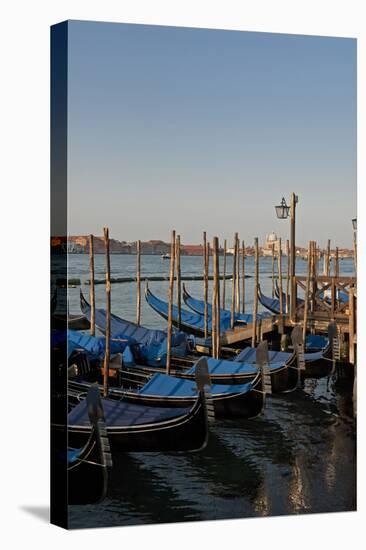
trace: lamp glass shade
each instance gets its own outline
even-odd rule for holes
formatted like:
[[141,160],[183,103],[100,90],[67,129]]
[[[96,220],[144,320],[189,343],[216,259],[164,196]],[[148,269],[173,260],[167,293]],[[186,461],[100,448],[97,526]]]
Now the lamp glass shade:
[[275,207],[277,218],[281,219],[285,219],[288,218],[290,207],[285,204],[287,203],[276,206]]

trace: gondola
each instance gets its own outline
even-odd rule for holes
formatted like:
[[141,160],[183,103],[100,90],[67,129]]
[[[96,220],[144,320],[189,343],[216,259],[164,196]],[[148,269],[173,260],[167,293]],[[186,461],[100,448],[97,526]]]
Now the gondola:
[[266,296],[262,293],[260,285],[258,283],[258,298],[261,304],[267,309],[274,314],[280,314],[280,302],[278,298],[271,298]]
[[[181,309],[181,320],[180,325],[181,329],[190,334],[197,336],[204,336],[204,317],[194,312],[183,309]],[[148,304],[162,317],[166,320],[168,319],[168,303],[159,298],[152,293],[146,284],[145,291],[145,297]],[[179,316],[178,307],[173,304],[172,307],[172,322],[175,327],[179,327]],[[231,324],[230,319],[225,319],[220,319],[220,331],[222,333],[231,328]],[[208,328],[208,332],[211,333],[212,319],[211,315],[209,313],[207,322]]]
[[[337,331],[335,323],[330,323],[328,327],[328,338],[325,340],[326,344],[324,348],[315,352],[304,352],[304,360],[305,368],[301,373],[301,378],[320,378],[325,376],[329,376],[333,369],[332,352],[332,343]],[[284,364],[289,367],[297,368],[297,356],[295,351],[289,352],[275,351],[271,350],[268,352],[270,365],[274,362],[279,362]],[[255,348],[247,347],[242,350],[234,359],[235,362],[243,362],[251,364],[255,364]],[[290,368],[289,372],[292,372]]]
[[104,413],[97,385],[94,384],[89,387],[85,402],[87,410],[87,422],[89,426],[89,435],[84,445],[79,448],[75,448],[69,447],[67,451],[68,495],[68,503],[72,505],[77,504],[89,504],[99,502],[103,500],[107,492],[108,472],[112,465],[112,461],[109,444],[104,422]]
[[[179,378],[156,372],[143,386],[136,390],[110,387],[109,397],[122,400],[127,402],[149,406],[170,407],[192,407],[197,397],[197,390],[196,383],[190,379]],[[257,391],[261,384],[261,375],[258,369],[253,368],[254,376],[251,381],[239,385],[217,384],[210,384],[210,400],[214,408],[215,418],[231,418],[235,417],[250,418],[258,415],[263,409],[263,396]],[[88,388],[89,383],[69,380],[70,390],[82,392]],[[209,374],[207,358],[202,357],[194,367],[195,371],[199,368],[203,368]]]
[[[279,285],[277,280],[276,278],[275,285],[275,294],[276,298],[280,299],[280,292]],[[297,305],[299,306],[304,304],[304,300],[300,298],[297,297]],[[282,291],[282,296],[283,304],[285,307],[286,301],[286,293]]]
[[[256,377],[258,372],[255,366],[255,360],[256,348],[246,348],[245,354],[250,352],[250,361],[242,360],[237,356],[235,361],[218,359],[208,358],[208,366],[211,379],[214,384],[226,384],[233,385],[245,384],[252,381]],[[270,370],[274,393],[292,391],[296,386],[296,377],[293,372],[288,372],[289,354],[278,355],[278,361],[273,352],[269,352],[271,357]],[[124,367],[128,375],[129,380],[134,377],[136,372],[137,377],[142,373],[148,376],[163,372],[161,368],[165,367],[165,361],[156,362],[149,362],[150,353],[147,344],[144,355],[147,359],[141,363],[141,353],[134,360],[125,361],[123,356]],[[198,359],[190,355],[190,362],[187,366],[175,356],[172,360],[171,374],[175,376],[189,380],[194,380],[194,373],[195,367],[191,364]],[[89,353],[97,347],[92,341],[93,337],[77,335],[79,346]],[[99,321],[99,327],[104,333],[105,329],[105,314],[103,310],[96,310],[96,317]],[[84,310],[88,316],[89,312],[85,307],[90,307],[84,298]],[[114,316],[115,323],[119,318]],[[74,343],[70,342],[69,350]],[[295,359],[294,353],[290,356]],[[132,345],[132,351],[136,350]],[[129,323],[122,320],[123,323]],[[149,329],[141,329],[145,331]]]
[[[275,298],[272,298],[265,295],[262,292],[260,285],[258,285],[258,298],[261,304],[267,309],[276,315],[280,314],[280,291],[276,280],[275,289]],[[286,301],[286,294],[282,292],[282,296],[283,312],[285,307]],[[300,306],[304,304],[304,300],[297,298],[297,306]]]
[[[337,299],[341,302],[346,303],[349,301],[349,297],[347,293],[338,289],[337,289],[336,293]],[[324,297],[324,291],[323,291],[318,294],[319,299],[325,299],[325,300],[328,304],[331,304],[331,300],[330,296],[325,296],[325,298]],[[280,295],[280,291],[279,289],[278,282],[276,279],[275,286],[275,294],[278,299],[279,299]],[[297,306],[302,306],[304,303],[304,299],[298,298],[297,296]],[[283,291],[282,296],[283,294],[283,304],[287,303],[286,302],[286,295]],[[329,294],[329,289],[328,292]]]
[[[167,349],[167,331],[147,328],[121,318],[111,313],[111,327],[112,341],[128,340],[129,344],[132,348],[136,357],[142,362],[147,363],[152,366],[165,365]],[[174,331],[172,335],[172,355],[179,357],[184,357],[190,349],[190,343],[185,332]],[[106,326],[106,310],[97,308],[95,310],[95,324],[104,335]],[[80,306],[83,313],[89,321],[91,317],[91,307],[83,295],[82,291],[80,291]]]
[[[204,315],[205,304],[203,300],[199,300],[191,296],[188,292],[184,283],[183,285],[183,299],[185,303],[191,310],[200,315]],[[234,323],[249,324],[253,322],[253,314],[234,313]],[[231,324],[231,312],[224,309],[220,309],[220,320],[223,319],[228,320]],[[269,312],[257,313],[257,319],[271,318],[272,316]],[[212,305],[208,303],[208,313],[211,317],[212,311]]]
[[[204,357],[212,384],[231,386],[245,385],[255,380],[258,375],[258,370],[255,364],[256,348],[254,348],[250,363]],[[84,364],[78,365],[80,351],[86,354],[91,361],[99,361],[105,356],[98,351],[105,348],[105,344],[98,339],[89,335],[77,334],[76,347],[73,335],[69,330],[69,341],[68,346],[70,363],[74,362],[82,378],[86,371]],[[128,364],[123,361],[124,354],[122,354],[122,361],[123,367],[120,373],[127,376],[128,380],[138,383],[143,374],[144,381],[156,374],[162,374],[165,364],[158,367],[134,362],[133,357]],[[271,360],[270,370],[275,392],[289,390],[287,368],[284,362]],[[177,362],[173,363],[170,371],[171,375],[187,380],[193,381],[195,377],[195,372],[200,359],[195,358],[194,364],[183,365]],[[229,398],[230,388],[216,388],[217,392],[222,391],[225,395],[225,399]],[[241,389],[237,387],[234,393],[239,393]]]
[[[107,398],[102,398],[106,429],[109,439],[112,452],[152,452],[175,451],[197,451],[202,449],[206,446],[208,438],[208,421],[205,391],[205,385],[209,385],[209,378],[198,369],[196,373],[196,379],[198,394],[191,407],[159,407],[132,403],[122,400]],[[83,446],[90,436],[91,429],[88,419],[86,399],[82,399],[68,414],[68,428],[69,440],[75,448]]]

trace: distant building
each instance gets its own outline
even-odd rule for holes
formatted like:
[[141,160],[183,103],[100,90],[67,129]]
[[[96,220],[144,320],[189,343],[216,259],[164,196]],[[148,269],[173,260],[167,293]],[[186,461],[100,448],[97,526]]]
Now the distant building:
[[279,240],[276,234],[276,233],[273,232],[266,236],[265,246],[262,249],[262,255],[265,256],[270,256],[272,255],[272,251],[273,247],[276,253],[277,252],[279,248]]

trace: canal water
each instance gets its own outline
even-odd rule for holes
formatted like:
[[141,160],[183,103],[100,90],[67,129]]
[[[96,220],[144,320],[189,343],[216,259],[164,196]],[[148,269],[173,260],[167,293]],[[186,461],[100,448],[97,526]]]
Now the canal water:
[[[69,524],[71,528],[77,528],[239,518],[356,510],[356,453],[355,426],[352,409],[352,387],[334,377],[317,380],[307,380],[303,389],[287,394],[268,396],[264,414],[256,419],[246,420],[217,420],[211,429],[208,446],[202,451],[195,453],[137,453],[121,454],[115,458],[106,498],[101,504],[69,507]],[[112,284],[112,312],[131,320],[136,318],[136,285],[132,283]],[[83,290],[88,297],[88,286],[83,283],[88,277],[88,257],[84,255],[69,255],[69,277],[80,277]],[[111,255],[112,277],[135,275],[135,256]],[[142,276],[168,274],[169,263],[156,256],[142,256]],[[165,323],[142,299],[142,324],[154,328],[165,328]],[[271,295],[271,258],[261,258],[260,266],[262,290],[266,295]],[[202,257],[182,257],[182,274],[195,275],[202,273]],[[70,313],[79,313],[79,287],[69,289]],[[165,300],[167,295],[167,282],[151,282],[150,289]],[[187,281],[187,288],[193,296],[202,297],[202,281]],[[252,308],[253,279],[246,279],[246,298],[247,312]],[[96,307],[105,307],[104,285],[96,285]],[[351,260],[342,260],[340,264],[341,274],[353,275],[353,264]],[[104,256],[96,255],[96,278],[103,278]],[[246,269],[248,274],[253,274],[253,258],[247,258]],[[297,273],[306,272],[306,262],[298,260]],[[231,284],[227,281],[227,307],[230,302]],[[287,272],[284,258],[283,273]]]

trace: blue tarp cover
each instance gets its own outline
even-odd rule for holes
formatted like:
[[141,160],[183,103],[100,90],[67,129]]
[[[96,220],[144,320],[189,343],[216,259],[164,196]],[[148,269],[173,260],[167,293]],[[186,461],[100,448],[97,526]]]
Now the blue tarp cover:
[[[130,348],[136,362],[155,366],[165,365],[166,361],[167,345],[167,332],[162,330],[150,329],[120,318],[112,313],[111,318],[111,333],[113,339],[129,339],[130,343]],[[189,344],[186,333],[173,331],[171,344],[172,346],[172,354],[176,356],[184,357],[189,350]],[[106,311],[103,309],[95,309],[95,323],[103,333],[106,327]],[[91,310],[90,306],[82,296],[81,303],[82,311],[90,321]]]
[[[249,347],[243,349],[234,359],[235,362],[243,362],[253,364],[255,364],[256,360],[256,348]],[[268,354],[270,363],[270,366],[278,362],[284,364],[288,361],[293,357],[293,353],[277,351],[268,350]],[[323,358],[323,351],[318,352],[308,353],[304,354],[305,361],[315,361]]]
[[[256,375],[258,371],[256,367],[252,363],[248,362],[241,362],[226,360],[216,359],[212,358],[208,358],[207,361],[209,374],[251,374]],[[270,363],[270,368],[275,369],[280,368],[284,363],[282,362]],[[196,366],[194,366],[186,372],[190,374],[194,374]]]
[[[139,393],[143,395],[156,395],[182,397],[189,397],[196,396],[197,394],[196,382],[188,380],[181,379],[163,374],[155,374],[145,386],[139,390]],[[212,384],[210,389],[211,395],[220,394],[229,394],[246,393],[252,389],[252,383],[245,383],[247,384],[234,385]]]
[[328,344],[329,341],[327,337],[320,335],[307,335],[306,337],[305,344],[305,348],[317,348],[321,349],[325,348]]
[[[154,423],[178,417],[188,413],[190,411],[190,407],[175,408],[138,405],[122,401],[101,398],[105,420],[107,427],[130,426]],[[71,426],[90,426],[90,422],[88,414],[88,406],[85,399],[76,406],[68,415],[68,424]]]
[[[100,359],[104,357],[106,344],[105,343],[105,337],[95,337],[83,332],[79,331],[68,330],[68,356],[70,357],[72,353],[75,349],[82,349],[92,357]],[[128,338],[123,341],[121,340],[117,342],[112,340],[110,341],[111,354],[122,353],[130,341]]]

